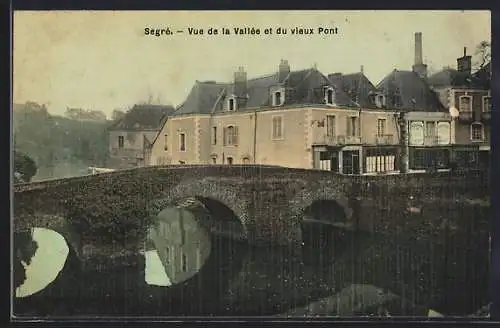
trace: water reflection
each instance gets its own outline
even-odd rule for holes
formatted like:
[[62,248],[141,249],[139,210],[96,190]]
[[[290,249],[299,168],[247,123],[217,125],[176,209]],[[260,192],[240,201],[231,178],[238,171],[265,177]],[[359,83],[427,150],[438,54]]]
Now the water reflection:
[[[236,226],[237,223],[221,224],[217,215],[212,217],[186,210],[170,208],[164,211],[158,216],[158,223],[150,233],[144,253],[118,259],[97,255],[87,261],[100,265],[87,264],[81,277],[60,288],[62,293],[54,296],[68,304],[70,290],[80,289],[80,294],[73,296],[78,303],[72,307],[82,315],[160,315],[164,316],[185,315],[222,315],[239,316],[287,314],[292,315],[376,315],[387,310],[390,315],[428,315],[427,309],[423,310],[413,304],[427,304],[433,296],[447,293],[440,287],[444,283],[435,276],[463,275],[464,270],[458,270],[468,264],[476,271],[470,281],[480,273],[489,273],[481,266],[484,261],[479,258],[483,247],[476,241],[482,237],[477,233],[471,235],[470,245],[478,246],[469,250],[467,258],[463,253],[449,253],[448,262],[461,264],[444,271],[437,266],[443,261],[444,247],[402,236],[376,236],[315,222],[304,222],[303,227],[304,246],[301,253],[286,247],[258,247],[226,237],[234,232],[219,234],[219,229]],[[40,296],[40,302],[26,305],[24,309],[38,313],[48,298]],[[484,289],[479,285],[470,288],[476,297],[474,303],[482,303],[480,292]],[[449,310],[429,305],[436,311],[449,314]],[[454,289],[464,291],[458,281],[453,284]],[[470,258],[477,259],[477,265],[471,265]],[[377,304],[381,292],[384,304]],[[36,232],[41,248],[46,248]],[[39,268],[43,274],[49,266]],[[460,283],[464,285],[465,278],[460,276]],[[451,239],[450,245],[459,244]],[[465,236],[455,236],[462,241]],[[477,279],[483,283],[487,278]],[[457,294],[456,298],[465,298]],[[460,312],[466,314],[468,309]]]
[[16,289],[15,293],[16,297],[21,298],[30,296],[45,289],[49,284],[56,280],[57,277],[64,266],[68,257],[69,252],[69,248],[63,236],[53,230],[42,228],[33,228],[33,239],[37,242],[38,247],[32,259],[30,264],[22,263],[23,267],[25,268],[26,278],[23,284]]
[[173,284],[177,284],[185,281],[197,274],[206,262],[210,254],[211,242],[210,232],[198,221],[204,217],[198,219],[193,212],[182,208],[173,207],[162,210],[157,216],[158,220],[157,224],[150,230],[148,237],[155,246],[156,255],[152,255],[157,266],[159,260],[164,268],[169,281]]
[[171,286],[172,284],[166,273],[158,253],[156,250],[151,250],[144,252],[145,262],[145,280],[148,285],[160,286],[165,287]]

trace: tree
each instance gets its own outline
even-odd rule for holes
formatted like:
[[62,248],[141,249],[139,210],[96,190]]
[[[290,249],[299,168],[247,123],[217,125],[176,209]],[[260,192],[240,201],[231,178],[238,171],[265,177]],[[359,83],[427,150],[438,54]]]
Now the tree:
[[15,151],[14,152],[14,166],[15,182],[27,182],[31,181],[32,177],[37,173],[37,166],[35,162],[32,158],[25,154]]
[[491,62],[491,43],[487,41],[482,41],[477,45],[476,50],[474,54],[476,56],[475,61],[475,66],[476,70],[482,69],[485,66]]

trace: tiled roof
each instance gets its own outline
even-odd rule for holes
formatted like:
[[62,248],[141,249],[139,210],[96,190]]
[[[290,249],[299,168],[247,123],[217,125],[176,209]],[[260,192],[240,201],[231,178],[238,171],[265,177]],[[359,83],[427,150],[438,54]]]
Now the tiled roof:
[[229,85],[227,84],[217,83],[213,81],[202,82],[196,81],[195,85],[194,85],[183,104],[182,103],[172,115],[201,114],[210,114],[218,98],[221,94]]
[[[437,112],[446,111],[440,101],[437,95],[430,87],[427,82],[414,72],[410,71],[404,71],[394,70],[377,85],[377,89],[385,94],[388,99],[395,93],[399,93],[401,100],[401,107],[405,109],[429,112]],[[391,108],[390,104],[387,108]]]
[[148,105],[136,105],[127,112],[124,117],[112,126],[109,128],[112,130],[160,130],[168,115],[173,113],[175,109],[171,106],[157,105]]
[[433,87],[457,87],[481,89],[490,89],[491,71],[491,63],[489,63],[484,66],[471,75],[467,72],[459,72],[458,70],[451,68],[446,68],[432,75],[428,79],[428,83]]
[[370,93],[375,91],[377,89],[375,87],[367,77],[361,72],[357,72],[359,73],[345,74],[337,73],[328,75],[329,80],[335,85],[337,89],[342,90],[352,98],[356,98],[357,102],[360,106],[365,108],[373,106],[372,100],[370,98]]
[[[278,74],[272,74],[247,80],[247,87],[246,91],[248,98],[246,104],[238,109],[239,112],[251,109],[270,106],[271,87],[280,85],[284,87],[290,95],[286,96],[286,104],[318,104],[323,103],[323,86],[334,86],[324,75],[314,68],[296,71],[292,71],[282,83],[278,83]],[[232,94],[234,83],[200,82],[197,81],[190,92],[183,104],[179,106],[173,115],[182,115],[198,113],[201,114],[207,114],[223,111],[223,101]],[[357,105],[351,101],[350,97],[341,90],[336,90],[335,99],[338,106],[357,107]]]
[[437,87],[445,87],[449,86],[458,87],[467,87],[470,85],[470,81],[467,78],[469,73],[464,72],[460,72],[455,69],[451,68],[446,68],[432,75],[428,78],[428,82],[430,86]]

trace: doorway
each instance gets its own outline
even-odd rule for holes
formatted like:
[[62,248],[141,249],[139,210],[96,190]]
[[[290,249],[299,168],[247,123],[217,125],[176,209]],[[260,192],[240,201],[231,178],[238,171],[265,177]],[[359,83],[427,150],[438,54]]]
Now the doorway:
[[357,150],[353,151],[343,151],[343,155],[342,164],[343,162],[342,173],[345,174],[360,174],[360,161],[359,152],[360,151]]

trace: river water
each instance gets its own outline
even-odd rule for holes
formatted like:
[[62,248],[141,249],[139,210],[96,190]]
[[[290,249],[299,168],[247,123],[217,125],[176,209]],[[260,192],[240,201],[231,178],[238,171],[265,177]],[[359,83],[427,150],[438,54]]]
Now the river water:
[[[195,271],[172,282],[160,258],[166,250],[150,247],[128,259],[129,267],[116,268],[116,260],[109,258],[98,259],[102,264],[81,269],[75,262],[75,255],[62,236],[52,230],[35,228],[32,236],[39,245],[30,265],[25,265],[27,280],[16,290],[17,310],[23,313],[34,313],[68,315],[226,315],[234,316],[267,315],[309,316],[326,315],[364,315],[378,312],[396,315],[427,315],[440,316],[440,312],[456,315],[468,315],[486,303],[484,292],[488,273],[487,254],[482,254],[480,248],[460,254],[449,252],[449,265],[443,265],[443,246],[388,239],[325,228],[320,225],[309,225],[303,229],[305,243],[299,255],[286,248],[268,247],[255,247],[223,237],[212,236],[210,244],[202,244],[201,248],[209,249],[210,255],[208,259],[196,262]],[[431,297],[426,288],[437,291]],[[183,261],[175,270],[182,270]],[[73,273],[83,269],[82,275]],[[466,253],[467,259],[460,257]],[[435,305],[438,309],[430,310]]]

